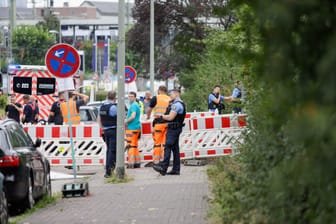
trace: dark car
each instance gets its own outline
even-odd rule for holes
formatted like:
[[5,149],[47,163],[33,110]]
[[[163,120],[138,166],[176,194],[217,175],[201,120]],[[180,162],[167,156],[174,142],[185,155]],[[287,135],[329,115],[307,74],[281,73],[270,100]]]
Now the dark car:
[[0,171],[5,175],[4,186],[5,186],[8,203],[10,208],[24,209],[28,209],[32,208],[36,200],[43,197],[44,195],[51,196],[51,189],[50,166],[49,162],[37,148],[41,145],[41,139],[37,139],[34,143],[27,133],[26,133],[21,125],[12,119],[7,119],[0,122]]
[[8,206],[7,199],[5,191],[4,182],[4,176],[1,172],[0,174],[0,224],[7,224],[8,222]]

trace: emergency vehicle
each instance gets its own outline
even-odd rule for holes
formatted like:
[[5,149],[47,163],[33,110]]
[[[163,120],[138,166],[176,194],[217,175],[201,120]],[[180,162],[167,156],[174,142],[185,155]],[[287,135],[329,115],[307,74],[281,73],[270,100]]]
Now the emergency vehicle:
[[[21,103],[23,106],[23,95],[27,94],[35,97],[37,101],[39,108],[39,120],[43,120],[47,121],[52,103],[57,99],[58,93],[58,85],[57,80],[48,70],[46,66],[34,65],[26,65],[10,64],[7,71],[8,85],[8,94],[15,94],[17,98],[17,102]],[[79,87],[80,83],[80,79],[78,75],[74,75],[73,78],[75,89]]]

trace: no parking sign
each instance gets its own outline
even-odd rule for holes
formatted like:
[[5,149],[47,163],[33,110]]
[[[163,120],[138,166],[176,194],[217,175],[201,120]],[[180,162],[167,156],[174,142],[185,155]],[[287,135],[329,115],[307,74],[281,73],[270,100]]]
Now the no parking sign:
[[74,85],[73,81],[71,77],[78,71],[80,64],[80,57],[78,52],[75,48],[68,44],[61,43],[53,46],[49,49],[45,57],[45,63],[48,70],[53,75],[59,79],[57,79],[59,90],[60,91],[70,90],[74,89]]
[[45,57],[45,63],[50,73],[59,78],[67,78],[73,75],[78,71],[80,64],[80,57],[76,49],[70,45],[68,44],[60,43],[62,44],[57,44],[51,47],[48,51]]

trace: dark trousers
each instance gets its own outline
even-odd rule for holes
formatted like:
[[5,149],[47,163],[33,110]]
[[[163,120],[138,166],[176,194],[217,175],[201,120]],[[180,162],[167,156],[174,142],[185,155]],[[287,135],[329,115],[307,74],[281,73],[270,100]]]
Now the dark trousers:
[[180,156],[179,141],[179,137],[182,131],[182,128],[172,129],[168,128],[167,130],[165,147],[164,152],[164,158],[162,162],[162,166],[165,171],[167,170],[169,165],[171,155],[171,151],[173,154],[173,166],[172,170],[176,171],[180,171]]
[[117,136],[115,127],[110,129],[104,130],[104,134],[105,142],[107,147],[106,152],[106,172],[108,173],[112,167],[115,167],[116,161],[116,138]]

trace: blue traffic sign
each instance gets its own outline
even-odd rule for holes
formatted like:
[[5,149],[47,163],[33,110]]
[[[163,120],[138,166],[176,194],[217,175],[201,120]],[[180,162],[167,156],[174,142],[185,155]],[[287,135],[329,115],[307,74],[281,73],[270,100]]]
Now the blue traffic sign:
[[61,43],[62,44],[57,44],[51,47],[48,51],[45,57],[45,63],[50,73],[59,78],[67,78],[73,75],[78,71],[80,64],[80,57],[76,49],[70,45]]

